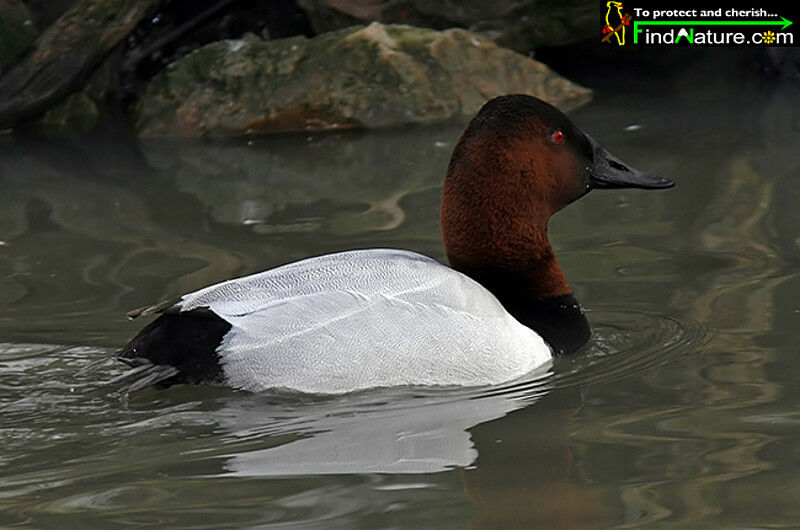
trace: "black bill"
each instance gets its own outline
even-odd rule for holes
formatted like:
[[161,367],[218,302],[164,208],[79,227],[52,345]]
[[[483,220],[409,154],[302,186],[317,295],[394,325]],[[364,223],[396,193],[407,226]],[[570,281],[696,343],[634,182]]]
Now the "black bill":
[[592,188],[601,189],[633,188],[650,189],[661,189],[673,187],[675,183],[670,179],[645,173],[634,168],[625,163],[604,149],[590,136],[586,135],[593,149],[593,165],[590,169],[590,184]]

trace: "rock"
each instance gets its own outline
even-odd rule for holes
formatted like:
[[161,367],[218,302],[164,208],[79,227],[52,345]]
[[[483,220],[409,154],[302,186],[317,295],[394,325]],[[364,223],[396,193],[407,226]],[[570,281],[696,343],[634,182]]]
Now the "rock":
[[494,0],[488,10],[485,0],[409,0],[390,2],[383,0],[298,0],[298,4],[306,13],[315,32],[323,33],[358,24],[365,24],[375,21],[387,24],[399,23],[438,29],[457,27],[483,33],[500,44],[525,54],[539,47],[569,44],[590,38],[596,35],[601,24],[597,3],[593,0],[582,0],[571,2],[562,2],[535,0]]
[[28,46],[32,44],[39,33],[33,22],[32,16],[27,7],[19,0],[0,0],[0,73],[4,71],[6,67],[14,63]]
[[250,34],[243,39],[214,42],[175,62],[156,76],[147,87],[137,105],[137,127],[142,136],[224,136],[281,131],[375,128],[407,124],[427,124],[472,116],[486,100],[505,93],[529,93],[568,110],[589,101],[590,91],[561,77],[544,65],[499,46],[484,37],[462,30],[435,31],[404,26],[373,25],[345,29],[308,39],[302,36],[266,42]]

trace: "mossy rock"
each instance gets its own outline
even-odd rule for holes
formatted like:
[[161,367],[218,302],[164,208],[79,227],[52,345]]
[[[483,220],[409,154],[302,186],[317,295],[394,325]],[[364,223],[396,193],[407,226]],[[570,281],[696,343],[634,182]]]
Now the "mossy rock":
[[428,124],[472,116],[486,100],[505,93],[529,93],[568,110],[589,101],[590,91],[559,76],[544,65],[498,45],[480,35],[457,29],[441,31],[375,23],[332,32],[310,39],[301,36],[267,42],[250,34],[239,40],[212,42],[170,65],[152,80],[137,104],[137,127],[142,136],[230,136],[281,131],[377,128],[408,124]]
[[386,24],[400,23],[435,29],[460,28],[484,34],[504,46],[525,54],[543,46],[557,46],[594,38],[602,25],[600,5],[594,0],[575,0],[568,2],[553,0],[493,0],[490,6],[483,0],[402,0],[390,2],[382,0],[335,1],[327,0],[298,0],[298,4],[305,11],[315,32],[323,33],[354,25],[375,22]]

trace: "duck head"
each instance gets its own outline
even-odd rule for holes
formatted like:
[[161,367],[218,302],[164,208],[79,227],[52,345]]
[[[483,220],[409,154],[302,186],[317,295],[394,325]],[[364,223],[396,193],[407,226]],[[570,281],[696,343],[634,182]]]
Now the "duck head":
[[594,189],[615,189],[626,188],[659,189],[673,187],[673,181],[639,171],[608,152],[553,106],[529,95],[509,95],[495,98],[486,103],[469,124],[456,145],[444,180],[441,219],[445,248],[452,267],[472,277],[494,292],[505,305],[507,299],[522,297],[540,299],[557,297],[571,293],[547,237],[547,222],[553,214]]

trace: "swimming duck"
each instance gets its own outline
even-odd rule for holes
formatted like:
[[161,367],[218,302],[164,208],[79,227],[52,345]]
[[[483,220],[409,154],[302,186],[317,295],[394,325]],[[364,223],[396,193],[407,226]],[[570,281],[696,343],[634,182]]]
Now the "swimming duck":
[[355,250],[309,258],[249,276],[225,281],[153,306],[132,311],[129,318],[160,313],[116,354],[133,369],[117,379],[131,390],[151,385],[166,386],[178,383],[216,383],[251,391],[278,389],[321,394],[339,394],[376,387],[408,385],[463,386],[493,385],[514,379],[548,363],[554,353],[571,353],[588,341],[591,331],[558,263],[547,236],[547,222],[553,214],[595,188],[669,188],[673,181],[638,171],[607,152],[552,105],[528,95],[506,95],[489,100],[467,126],[454,149],[443,184],[441,226],[449,267],[413,251],[389,249]]

